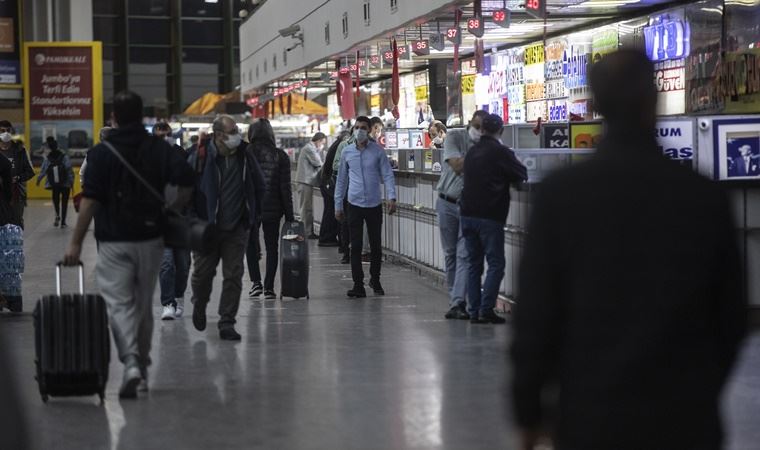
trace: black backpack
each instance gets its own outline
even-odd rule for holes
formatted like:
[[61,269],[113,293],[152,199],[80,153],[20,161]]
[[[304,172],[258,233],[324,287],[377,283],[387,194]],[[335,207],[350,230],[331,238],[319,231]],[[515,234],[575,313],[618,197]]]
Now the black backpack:
[[[123,236],[139,240],[151,237],[157,237],[162,234],[165,220],[164,205],[129,170],[119,163],[119,169],[116,173],[117,178],[114,184],[114,194],[109,204],[109,213],[113,224]],[[116,150],[144,177],[151,182],[156,176],[163,177],[163,167],[157,167],[144,160],[144,156],[150,154],[155,139],[152,135],[144,139],[137,152],[125,152],[117,148]],[[159,160],[163,162],[163,157]]]
[[49,164],[46,173],[47,180],[51,187],[58,188],[64,187],[67,181],[68,175],[66,172],[64,164],[64,154],[61,152],[58,157],[54,159],[48,158]]

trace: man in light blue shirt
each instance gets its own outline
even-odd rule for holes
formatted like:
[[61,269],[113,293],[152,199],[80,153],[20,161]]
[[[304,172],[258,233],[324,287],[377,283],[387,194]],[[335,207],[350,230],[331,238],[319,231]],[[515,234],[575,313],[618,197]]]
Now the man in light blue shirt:
[[[369,139],[370,119],[362,115],[355,120],[354,131],[355,143],[345,147],[340,157],[335,194],[336,219],[341,222],[347,213],[351,243],[351,265],[354,287],[346,294],[354,299],[366,297],[361,257],[363,234],[363,226],[366,222],[370,247],[370,286],[376,295],[384,295],[384,291],[380,283],[380,276],[382,256],[381,245],[381,231],[383,214],[382,203],[383,196],[381,184],[385,185],[388,201],[388,214],[394,214],[396,209],[396,200],[395,179],[385,151],[376,143]],[[347,198],[347,211],[343,211],[343,198]]]

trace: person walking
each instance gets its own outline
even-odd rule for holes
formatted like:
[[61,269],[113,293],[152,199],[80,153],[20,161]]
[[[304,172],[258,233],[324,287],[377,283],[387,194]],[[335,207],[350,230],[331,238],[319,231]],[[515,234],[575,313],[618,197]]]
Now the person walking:
[[319,244],[320,247],[340,247],[340,225],[335,218],[335,207],[334,203],[335,185],[335,177],[333,171],[333,165],[338,146],[348,137],[349,132],[344,132],[339,134],[326,153],[325,160],[321,172],[320,189],[324,204],[323,213],[320,225]]
[[[167,183],[181,186],[188,195],[194,181],[192,169],[166,142],[149,136],[142,124],[143,103],[140,96],[130,91],[124,91],[115,95],[111,120],[114,126],[108,140],[97,145],[88,152],[89,167],[77,222],[63,261],[67,266],[80,263],[82,244],[91,221],[95,218],[95,236],[99,243],[96,273],[99,290],[107,304],[111,327],[120,361],[124,364],[124,372],[119,394],[121,398],[135,398],[138,390],[146,390],[153,328],[152,304],[163,250],[163,226],[164,204],[150,195],[151,189],[162,193]],[[131,165],[151,186],[147,188],[125,165]]]
[[[342,255],[341,264],[350,264],[350,244],[349,227],[347,217],[343,214],[343,220],[338,219],[340,231],[340,244],[339,251]],[[348,138],[342,141],[337,148],[333,160],[332,174],[333,176],[333,183],[337,186],[337,179],[339,174],[340,160],[343,150],[349,146],[355,144],[354,130],[353,125],[349,130]],[[347,210],[347,198],[344,197],[343,211]],[[334,206],[337,213],[338,208],[337,205]],[[336,219],[338,217],[336,213]]]
[[[249,294],[249,298],[257,298],[263,294],[266,299],[276,299],[274,283],[278,265],[278,254],[280,226],[283,215],[288,223],[295,221],[293,207],[290,157],[281,149],[277,148],[273,129],[268,119],[260,119],[249,126],[249,142],[248,151],[252,153],[259,164],[263,174],[264,189],[261,210],[261,220],[251,228],[246,256],[249,273],[252,284]],[[266,270],[263,285],[259,264],[261,252],[259,237],[259,229],[263,230],[266,253]]]
[[[184,295],[187,287],[191,261],[190,249],[173,248],[165,247],[159,274],[160,298],[162,307],[161,320],[173,320],[177,318],[181,318],[184,312]],[[153,126],[153,136],[168,143],[176,154],[184,160],[188,159],[187,151],[175,143],[170,125],[164,122],[159,122]],[[187,214],[187,208],[181,212]]]
[[312,138],[300,151],[298,160],[295,180],[299,187],[299,212],[301,219],[304,223],[308,239],[318,239],[318,236],[314,233],[313,224],[313,195],[314,187],[319,186],[319,172],[323,164],[320,153],[326,142],[326,138],[325,134],[321,132],[317,132]]
[[[605,118],[605,132],[594,155],[584,162],[545,177],[534,201],[521,265],[518,302],[513,309],[514,322],[511,355],[514,370],[512,393],[515,420],[521,431],[521,449],[532,448],[550,426],[555,447],[566,449],[722,449],[720,396],[735,363],[747,326],[747,301],[743,291],[742,268],[730,205],[722,188],[691,170],[665,158],[655,138],[657,92],[653,82],[654,65],[642,51],[620,50],[605,57],[593,65],[589,78],[596,111]],[[552,405],[543,401],[550,396],[559,400]]]
[[[369,285],[376,295],[385,295],[380,280],[382,259],[381,236],[383,211],[382,200],[382,184],[384,184],[388,201],[388,214],[394,214],[396,210],[396,193],[394,176],[385,152],[376,142],[369,140],[370,119],[361,115],[356,120],[354,127],[354,136],[356,143],[346,147],[341,154],[335,195],[336,217],[340,222],[347,213],[351,240],[351,264],[353,283],[353,288],[347,292],[348,297],[359,298],[367,297],[364,285],[364,273],[362,267],[362,249],[363,227],[366,222],[369,236],[371,256]],[[344,213],[343,198],[347,199],[347,209]]]
[[43,163],[36,183],[38,187],[43,179],[45,179],[45,189],[52,191],[52,199],[56,215],[54,222],[54,227],[67,228],[66,222],[69,196],[74,184],[74,174],[71,162],[67,154],[59,148],[56,140],[50,135],[45,142],[49,152]]
[[446,278],[449,295],[449,309],[445,315],[446,319],[470,320],[466,305],[466,289],[468,273],[467,250],[461,231],[460,208],[459,202],[463,187],[464,179],[463,174],[464,160],[470,148],[480,140],[482,121],[489,113],[479,109],[473,115],[467,128],[452,129],[444,142],[442,173],[436,188],[438,192],[438,199],[436,203],[436,209],[438,218],[441,244],[444,255]]
[[[505,320],[494,312],[500,285],[504,275],[505,262],[504,245],[504,228],[509,213],[511,184],[527,180],[527,169],[516,157],[513,151],[501,144],[499,139],[503,128],[503,121],[498,115],[490,114],[482,120],[482,136],[466,155],[464,163],[464,182],[460,201],[461,215],[461,228],[468,256],[467,305],[471,323],[482,323],[503,324]],[[481,283],[484,267],[484,259],[489,263],[485,281]]]
[[202,155],[201,146],[188,157],[192,167],[202,167],[202,172],[198,196],[201,206],[196,211],[199,217],[218,227],[218,233],[209,249],[194,254],[194,270],[191,277],[193,312],[193,323],[198,332],[206,329],[206,307],[209,302],[217,267],[221,260],[223,280],[220,298],[218,329],[221,340],[241,341],[241,336],[234,328],[242,290],[242,279],[244,271],[244,260],[250,230],[260,218],[264,186],[263,175],[256,159],[247,147],[233,118],[225,114],[215,119],[212,126],[213,132],[204,143]]
[[6,157],[11,163],[13,174],[11,180],[12,185],[11,200],[12,214],[13,212],[11,223],[24,228],[24,212],[27,202],[27,193],[26,182],[34,178],[35,174],[26,151],[22,143],[17,141],[13,140],[12,135],[14,131],[11,123],[6,120],[0,120],[0,154]]

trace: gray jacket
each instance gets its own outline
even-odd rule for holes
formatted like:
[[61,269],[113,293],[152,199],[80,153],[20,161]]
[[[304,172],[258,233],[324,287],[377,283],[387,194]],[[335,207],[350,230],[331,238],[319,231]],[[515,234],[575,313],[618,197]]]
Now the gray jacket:
[[323,163],[316,147],[311,141],[302,148],[299,155],[295,181],[298,183],[314,186],[319,186],[319,171]]

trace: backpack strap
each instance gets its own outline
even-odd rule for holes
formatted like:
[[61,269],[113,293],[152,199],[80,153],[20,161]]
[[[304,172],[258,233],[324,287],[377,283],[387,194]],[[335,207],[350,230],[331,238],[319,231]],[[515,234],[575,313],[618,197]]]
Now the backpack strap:
[[[145,178],[141,176],[133,166],[129,164],[122,154],[108,141],[104,139],[101,143],[105,145],[112,153],[133,176],[165,207],[166,207],[165,199]],[[141,143],[140,150],[144,149],[147,141],[147,147],[152,146],[152,139],[150,136]]]

